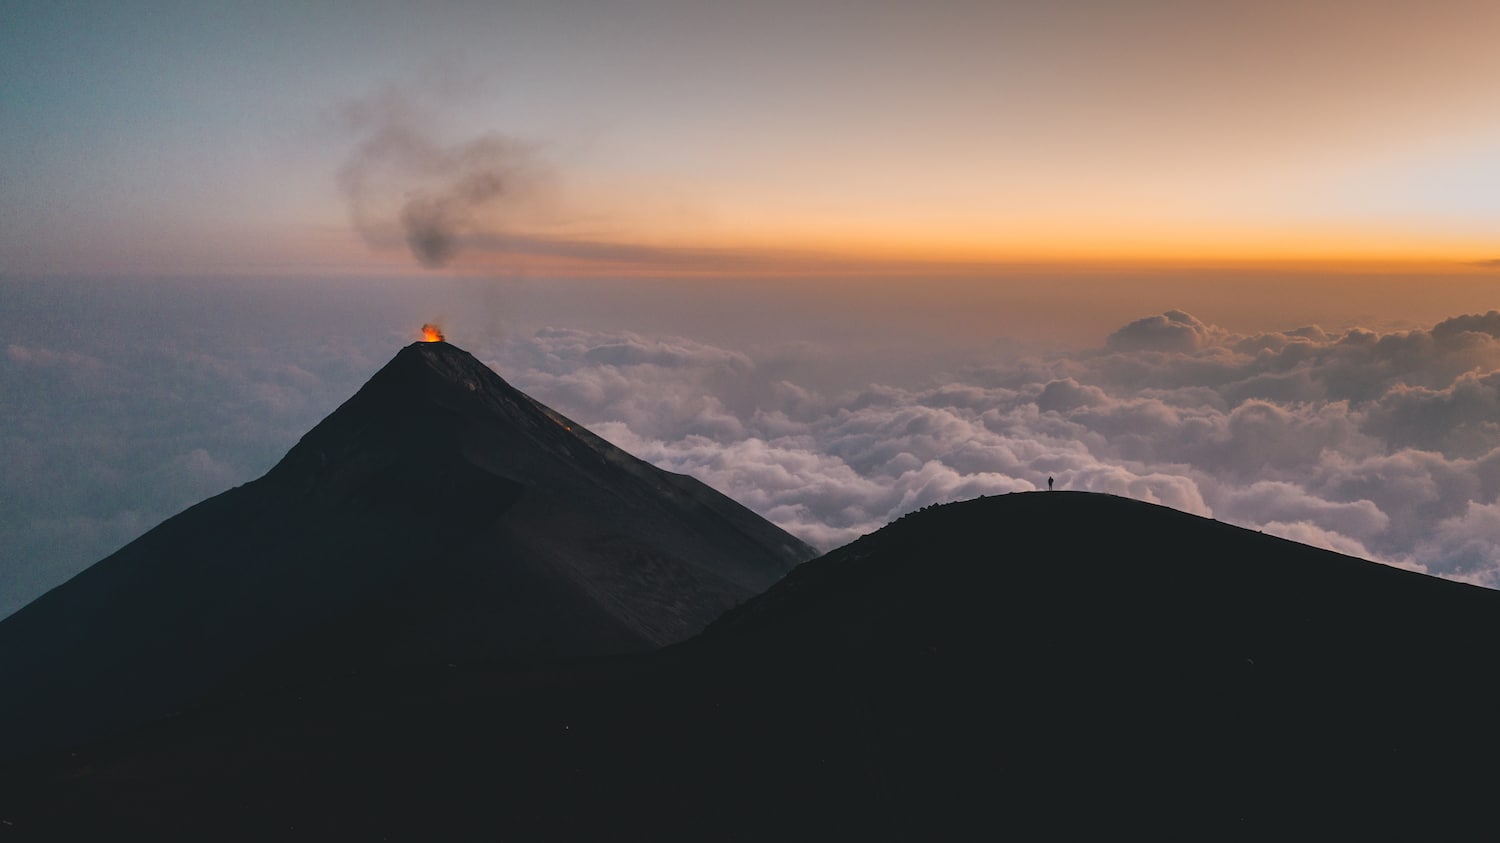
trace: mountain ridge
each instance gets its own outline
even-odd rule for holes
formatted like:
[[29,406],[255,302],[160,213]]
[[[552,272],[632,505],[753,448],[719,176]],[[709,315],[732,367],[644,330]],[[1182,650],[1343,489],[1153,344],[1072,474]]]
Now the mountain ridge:
[[1500,739],[1482,727],[1500,694],[1490,652],[1500,636],[1500,593],[1378,565],[1150,504],[1091,493],[1036,491],[931,507],[809,563],[686,642],[632,657],[516,666],[477,663],[322,676],[319,682],[185,716],[131,736],[7,771],[0,812],[31,828],[81,831],[180,829],[182,836],[365,835],[581,839],[628,836],[658,839],[971,839],[979,835],[1078,839],[1130,829],[1207,839],[1261,839],[1288,835],[1447,836],[1485,826]]

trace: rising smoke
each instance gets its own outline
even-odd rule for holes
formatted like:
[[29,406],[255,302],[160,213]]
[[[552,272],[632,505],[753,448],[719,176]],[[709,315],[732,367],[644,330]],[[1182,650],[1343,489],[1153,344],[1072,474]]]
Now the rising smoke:
[[403,241],[423,268],[444,268],[458,255],[467,240],[482,239],[491,242],[503,236],[506,222],[525,217],[534,211],[552,178],[551,169],[535,145],[493,132],[460,143],[445,143],[437,138],[431,122],[397,92],[389,91],[382,95],[349,103],[342,114],[344,124],[358,139],[354,151],[338,172],[337,182],[347,201],[353,224],[369,245],[382,249]]

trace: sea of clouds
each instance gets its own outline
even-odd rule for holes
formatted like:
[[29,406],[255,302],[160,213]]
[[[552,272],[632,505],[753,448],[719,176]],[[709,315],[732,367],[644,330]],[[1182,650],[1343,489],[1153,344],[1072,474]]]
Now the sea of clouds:
[[[962,364],[935,352],[927,378],[881,378],[879,366],[850,364],[844,377],[830,375],[851,352],[810,341],[728,347],[704,337],[561,326],[459,342],[519,387],[643,459],[700,478],[821,549],[831,549],[922,506],[978,496],[1057,486],[1131,496],[1347,553],[1495,588],[1500,579],[1500,313],[1459,316],[1422,329],[1326,331],[1315,326],[1255,334],[1234,333],[1175,309],[1130,321],[1085,350],[975,354]],[[410,337],[392,325],[421,322],[338,295],[268,330],[253,296],[227,303],[218,294],[211,309],[189,295],[156,299],[151,306],[10,328],[0,349],[0,607],[1,617],[189,505],[265,472],[298,438],[349,396]],[[162,319],[194,327],[153,336],[150,325]],[[94,301],[97,294],[79,291],[73,305]]]
[[490,361],[521,387],[640,457],[712,484],[823,550],[835,547],[921,506],[990,494],[1045,488],[1049,475],[1064,489],[1108,492],[1162,504],[1342,552],[1495,587],[1500,579],[1500,312],[1456,317],[1423,330],[1326,332],[1315,326],[1251,335],[1236,335],[1176,310],[1131,321],[1092,350],[971,365],[921,389],[875,384],[830,394],[778,377],[752,355],[685,338],[548,329],[494,351]]

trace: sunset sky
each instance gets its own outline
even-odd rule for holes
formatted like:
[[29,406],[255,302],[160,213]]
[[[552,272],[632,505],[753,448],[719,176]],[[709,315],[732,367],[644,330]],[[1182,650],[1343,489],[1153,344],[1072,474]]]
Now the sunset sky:
[[1492,0],[907,2],[128,2],[0,2],[0,618],[189,505],[257,477],[432,321],[512,383],[639,456],[706,481],[824,550],[925,505],[1046,485],[1123,494],[1385,562],[1500,588],[1500,312],[1500,238],[1500,4]]
[[[417,272],[401,227],[403,207],[427,204],[455,234],[445,271],[481,274],[872,271],[871,265],[1142,264],[1332,261],[1464,272],[1500,257],[1500,5],[1483,0],[1429,2],[1094,2],[432,3],[8,2],[0,37],[0,272],[24,275]],[[480,172],[500,179],[494,192],[458,197]]]

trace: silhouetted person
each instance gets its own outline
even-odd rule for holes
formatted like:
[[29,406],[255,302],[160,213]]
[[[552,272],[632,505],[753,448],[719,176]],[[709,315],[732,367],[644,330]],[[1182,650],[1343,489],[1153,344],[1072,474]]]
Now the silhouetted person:
[[1054,479],[1051,475],[1047,479],[1048,486],[1049,492],[1053,490]]

